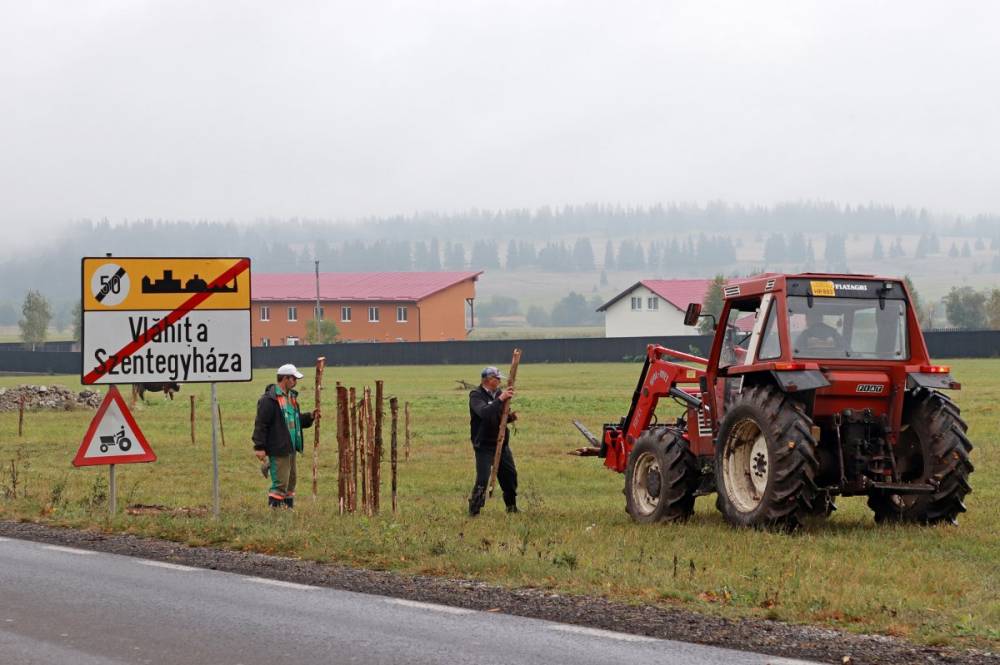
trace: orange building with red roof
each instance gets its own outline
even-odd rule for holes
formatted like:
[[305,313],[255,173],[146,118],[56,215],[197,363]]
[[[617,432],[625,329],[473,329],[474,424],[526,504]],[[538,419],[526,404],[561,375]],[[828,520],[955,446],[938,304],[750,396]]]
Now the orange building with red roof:
[[[472,326],[476,282],[482,271],[450,272],[320,273],[319,281],[320,319],[334,321],[339,331],[338,341],[435,341],[464,340]],[[312,274],[258,274],[252,275],[252,337],[254,346],[293,345],[304,343],[309,326],[314,326],[317,294],[316,276]]]

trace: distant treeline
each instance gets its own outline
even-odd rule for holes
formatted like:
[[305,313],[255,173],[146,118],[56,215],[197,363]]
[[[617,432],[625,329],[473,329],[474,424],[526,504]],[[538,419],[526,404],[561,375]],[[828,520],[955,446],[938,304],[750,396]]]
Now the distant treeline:
[[[1000,216],[980,216],[973,218],[934,218],[926,211],[877,206],[841,206],[825,203],[793,203],[761,208],[713,203],[705,206],[681,205],[630,207],[595,204],[531,210],[469,211],[449,215],[429,213],[346,222],[299,219],[265,219],[246,224],[230,222],[142,220],[120,223],[83,221],[69,226],[37,249],[7,258],[0,265],[0,303],[18,304],[29,289],[39,289],[62,309],[64,303],[79,299],[80,257],[110,253],[126,256],[249,256],[255,261],[255,271],[292,272],[312,270],[312,260],[320,260],[323,271],[474,269],[537,269],[555,271],[624,270],[643,271],[660,276],[707,276],[726,269],[734,261],[741,242],[728,234],[747,231],[766,241],[764,264],[785,263],[820,269],[840,269],[847,263],[842,241],[848,233],[886,234],[885,256],[902,250],[893,239],[898,235],[920,233],[930,241],[938,235],[965,236],[978,245],[997,245]],[[965,254],[964,247],[924,249],[925,254],[943,252]],[[812,247],[808,235],[824,234],[822,253]]]

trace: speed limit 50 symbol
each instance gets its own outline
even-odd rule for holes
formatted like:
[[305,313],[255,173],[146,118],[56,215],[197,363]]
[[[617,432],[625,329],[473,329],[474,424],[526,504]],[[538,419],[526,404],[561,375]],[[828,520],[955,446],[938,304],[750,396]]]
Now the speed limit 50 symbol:
[[128,296],[130,285],[130,279],[124,268],[114,263],[108,263],[101,266],[93,273],[91,281],[91,290],[96,302],[106,306],[114,306],[120,304]]

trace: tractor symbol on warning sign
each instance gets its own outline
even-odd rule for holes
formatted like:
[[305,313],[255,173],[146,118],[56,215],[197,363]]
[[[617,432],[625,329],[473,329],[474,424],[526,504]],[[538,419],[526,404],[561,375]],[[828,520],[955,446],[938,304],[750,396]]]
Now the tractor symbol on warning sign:
[[123,452],[128,451],[131,447],[132,441],[125,436],[125,429],[123,425],[121,429],[117,434],[104,436],[100,436],[100,451],[105,454],[111,446],[116,446]]

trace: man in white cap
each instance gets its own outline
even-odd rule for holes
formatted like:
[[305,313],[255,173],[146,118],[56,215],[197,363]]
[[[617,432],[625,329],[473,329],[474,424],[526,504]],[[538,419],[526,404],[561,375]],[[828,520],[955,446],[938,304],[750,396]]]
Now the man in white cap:
[[[469,516],[477,516],[485,502],[487,488],[497,445],[502,445],[501,455],[497,472],[497,480],[502,490],[507,512],[516,514],[517,470],[509,445],[509,431],[505,431],[501,442],[499,430],[503,404],[514,397],[514,388],[499,389],[504,375],[495,367],[485,367],[481,373],[481,386],[470,392],[470,434],[475,456],[476,468],[476,479],[469,501]],[[508,422],[516,421],[516,414],[510,411]]]
[[293,509],[296,483],[296,453],[303,453],[304,443],[302,430],[309,427],[321,416],[318,408],[310,413],[301,414],[298,403],[298,393],[293,389],[303,376],[292,363],[278,367],[276,383],[267,386],[257,405],[257,411],[252,439],[255,454],[262,463],[267,458],[268,462],[265,470],[271,481],[268,497],[269,504],[273,509],[282,506]]

